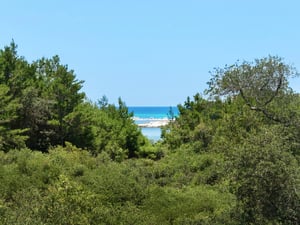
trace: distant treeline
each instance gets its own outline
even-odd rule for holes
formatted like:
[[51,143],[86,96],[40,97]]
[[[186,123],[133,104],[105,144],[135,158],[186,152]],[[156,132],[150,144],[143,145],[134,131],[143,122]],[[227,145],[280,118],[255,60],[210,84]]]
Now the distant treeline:
[[295,225],[300,224],[300,96],[289,87],[289,80],[298,74],[295,68],[284,63],[281,58],[270,56],[250,62],[242,62],[213,70],[204,97],[197,93],[178,106],[179,114],[175,119],[163,128],[161,141],[153,143],[143,136],[140,129],[135,123],[125,103],[120,99],[117,106],[110,103],[104,95],[96,103],[89,101],[81,89],[84,82],[77,80],[73,70],[62,64],[58,56],[48,59],[43,58],[30,63],[17,54],[17,45],[13,42],[0,51],[0,224],[163,224],[218,224],[239,225],[250,224]]

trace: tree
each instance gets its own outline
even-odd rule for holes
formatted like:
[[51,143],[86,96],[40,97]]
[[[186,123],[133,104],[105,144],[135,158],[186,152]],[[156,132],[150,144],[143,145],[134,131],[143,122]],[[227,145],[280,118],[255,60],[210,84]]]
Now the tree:
[[290,78],[298,75],[295,68],[284,63],[282,58],[270,56],[262,59],[256,59],[254,63],[247,62],[239,63],[229,66],[227,66],[223,69],[217,68],[212,74],[212,79],[208,82],[209,88],[206,92],[212,96],[230,96],[231,98],[238,95],[242,97],[246,105],[250,107],[250,109],[263,113],[267,118],[273,121],[288,125],[294,122],[290,118],[292,112],[286,113],[289,115],[279,114],[274,108],[274,103],[279,99],[288,99],[290,95],[294,95],[288,85],[288,82]]
[[11,46],[6,46],[5,45],[4,50],[0,50],[0,83],[3,83],[8,84],[8,80],[10,79],[13,74],[13,70],[14,71],[16,67],[17,58],[17,45],[16,45],[13,40],[10,45]]
[[24,147],[25,145],[26,136],[24,135],[23,134],[25,130],[17,129],[13,129],[12,127],[12,123],[17,117],[17,113],[16,115],[17,110],[20,106],[16,100],[12,99],[11,95],[9,95],[9,87],[3,84],[0,84],[0,150],[8,151],[9,149],[18,148]]
[[87,102],[82,103],[75,107],[72,113],[68,114],[64,119],[64,121],[67,125],[67,135],[65,139],[78,147],[85,148],[92,152],[94,156],[102,152],[106,152],[113,160],[120,161],[127,158],[138,157],[142,147],[146,144],[145,138],[137,126],[132,119],[132,113],[128,113],[128,109],[123,101],[119,98],[119,105],[117,108],[114,104],[109,104],[106,99],[104,104],[97,105]]
[[288,83],[289,79],[298,75],[296,69],[289,65],[285,64],[281,58],[270,56],[262,59],[258,59],[253,63],[245,62],[227,66],[223,69],[215,69],[212,75],[212,79],[208,82],[209,88],[206,92],[212,96],[224,97],[229,104],[227,108],[234,111],[226,113],[229,120],[221,125],[222,133],[218,132],[217,140],[223,145],[229,141],[232,142],[223,151],[228,151],[227,155],[233,154],[229,164],[234,164],[228,167],[235,171],[231,177],[233,181],[231,185],[237,198],[237,210],[241,224],[298,224],[300,219],[299,201],[299,164],[297,157],[299,146],[299,129],[300,125],[299,102],[299,95],[293,92]]
[[68,66],[60,64],[60,60],[58,56],[55,56],[51,59],[43,59],[39,60],[35,63],[37,68],[37,75],[40,80],[42,80],[42,86],[41,84],[42,92],[41,97],[48,102],[52,104],[51,109],[51,115],[48,121],[49,128],[51,129],[48,131],[54,134],[51,138],[51,145],[63,145],[66,140],[66,135],[67,125],[64,120],[65,117],[73,111],[75,107],[82,103],[85,97],[84,93],[79,91],[81,90],[83,81],[79,81],[77,80],[73,70],[68,70]]
[[27,129],[26,134],[28,137],[26,144],[30,149],[38,150],[46,152],[51,144],[51,139],[54,135],[54,131],[47,121],[51,119],[51,114],[53,107],[53,101],[41,96],[40,90],[37,87],[31,86],[22,91],[22,96],[20,102],[21,106],[19,112],[18,124],[19,126]]
[[209,101],[200,96],[200,94],[196,94],[192,100],[188,97],[183,105],[178,105],[179,117],[175,119],[172,123],[163,128],[162,135],[164,143],[169,145],[171,148],[175,149],[179,147],[184,144],[193,145],[196,151],[200,151],[205,149],[211,142],[213,134],[215,130],[217,121],[222,117],[222,102],[218,100],[214,101]]
[[231,184],[237,197],[238,202],[237,209],[241,224],[288,224],[295,225],[300,223],[300,194],[299,190],[300,186],[299,168],[299,164],[296,159],[288,150],[291,146],[282,138],[280,132],[276,129],[268,127],[244,140],[243,144],[236,146],[236,150],[233,154],[233,166],[234,172]]
[[102,119],[102,114],[96,106],[90,102],[84,102],[75,107],[73,111],[64,118],[64,121],[67,125],[67,132],[66,140],[80,148],[87,149],[93,152],[98,146],[99,140],[97,140],[98,131],[101,126],[99,123]]

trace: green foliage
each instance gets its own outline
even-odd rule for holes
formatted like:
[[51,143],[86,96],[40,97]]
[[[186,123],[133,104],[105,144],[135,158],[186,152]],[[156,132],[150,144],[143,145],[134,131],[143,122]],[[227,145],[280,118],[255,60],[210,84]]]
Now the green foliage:
[[48,132],[52,134],[50,137],[51,141],[51,145],[63,145],[66,140],[66,135],[67,125],[64,120],[65,117],[72,112],[76,106],[83,102],[85,94],[79,92],[82,86],[83,81],[77,81],[73,71],[68,69],[67,65],[61,65],[60,60],[58,56],[55,56],[51,59],[42,59],[37,61],[36,64],[38,76],[42,77],[44,81],[43,83],[44,93],[42,93],[51,104],[49,107],[50,109],[50,116],[48,119],[47,123],[49,126]]
[[[284,64],[280,58],[270,57],[255,61],[255,64],[245,62],[240,65],[236,64],[222,69],[217,69],[210,82],[209,93],[216,98],[207,100],[195,95],[192,101],[189,97],[183,105],[179,105],[180,116],[163,130],[163,142],[173,151],[179,152],[183,149],[188,149],[203,156],[207,154],[213,154],[222,155],[222,160],[220,164],[227,173],[221,171],[212,166],[209,171],[217,174],[219,185],[229,188],[236,197],[236,209],[231,212],[231,222],[239,224],[299,224],[299,148],[299,94],[294,93],[288,86],[288,79],[296,74],[294,68]],[[198,178],[199,184],[206,181],[204,170]],[[166,175],[163,183],[171,181],[167,177],[176,177],[175,173],[167,174]],[[181,156],[185,160],[191,163],[191,159]],[[224,94],[227,98],[220,100]],[[189,176],[186,174],[185,179]]]
[[181,190],[170,188],[155,188],[151,190],[149,199],[146,200],[145,206],[151,215],[156,215],[153,219],[153,224],[222,224],[230,222],[228,214],[231,208],[230,204],[233,200],[230,195],[213,190],[203,186],[200,187],[188,188]]
[[[192,102],[189,97],[183,105],[179,105],[178,107],[180,115],[175,121],[173,121],[167,126],[163,129],[162,136],[164,138],[164,142],[168,144],[173,149],[180,147],[182,144],[193,143],[196,152],[205,149],[210,144],[214,130],[213,126],[208,126],[212,123],[214,123],[221,117],[220,110],[216,106],[222,102],[210,102],[204,99],[198,94],[194,96],[194,100]],[[214,107],[215,111],[212,109]]]
[[[118,107],[110,104],[104,105],[100,105],[100,109],[106,114],[108,123],[107,125],[107,129],[110,133],[110,139],[117,143],[117,146],[126,151],[129,158],[137,156],[141,146],[145,145],[145,140],[141,133],[140,129],[134,123],[132,118],[133,114],[128,112],[128,109],[123,101],[119,97]],[[115,144],[108,143],[109,148],[115,148]],[[112,151],[110,155],[115,155]]]
[[34,87],[29,87],[23,90],[22,97],[20,101],[21,105],[19,112],[19,116],[18,123],[20,127],[28,128],[26,134],[28,135],[28,139],[25,144],[30,148],[36,150],[47,151],[47,150],[51,144],[51,137],[54,136],[54,131],[49,127],[48,121],[51,117],[51,112],[53,105],[53,101],[44,98],[39,94],[39,90]]
[[9,89],[6,85],[2,84],[0,84],[0,150],[8,151],[9,149],[16,148],[20,148],[25,146],[25,142],[26,138],[23,134],[25,130],[19,129],[15,129],[12,127],[12,123],[16,118],[17,117],[16,112],[19,107],[19,105],[17,101],[12,99],[12,98],[9,94]]
[[10,45],[11,46],[5,46],[4,50],[0,50],[0,83],[4,84],[2,83],[8,84],[8,80],[9,80],[12,75],[13,77],[13,71],[14,71],[16,67],[17,58],[17,53],[16,48],[17,50],[17,45],[16,45],[13,40]]
[[[85,94],[80,92],[83,82],[77,80],[73,70],[69,70],[67,65],[62,65],[58,56],[48,59],[43,58],[38,60],[31,64],[27,63],[24,58],[17,56],[17,47],[13,41],[10,46],[1,51],[0,58],[1,103],[2,109],[0,116],[1,124],[0,146],[4,150],[17,147],[25,147],[25,145],[31,149],[47,152],[51,146],[64,145],[66,141],[70,142],[81,148],[87,149],[96,155],[104,151],[108,152],[111,158],[121,161],[127,158],[140,156],[139,151],[145,146],[147,141],[142,135],[140,131],[131,118],[132,116],[129,112],[124,102],[120,98],[118,107],[108,104],[108,100],[104,98],[103,103],[98,106],[84,101]],[[22,132],[27,136],[21,136]],[[145,150],[143,156],[148,152]]]
[[296,70],[277,57],[264,58],[251,63],[245,62],[220,69],[216,69],[209,83],[208,93],[214,98],[205,98],[197,94],[192,99],[188,97],[185,103],[178,106],[179,116],[175,118],[171,109],[169,113],[170,123],[162,129],[162,141],[153,144],[143,136],[124,103],[120,98],[117,106],[109,103],[107,97],[103,96],[96,104],[85,100],[85,94],[80,92],[83,82],[76,79],[75,73],[66,66],[61,64],[58,56],[48,59],[43,58],[31,63],[17,55],[17,45],[13,42],[0,51],[0,224],[186,224],[282,224],[295,225],[300,223],[300,165],[300,98],[299,94],[293,92],[288,86],[289,78],[297,75]]
[[268,58],[256,59],[254,63],[244,62],[240,64],[239,63],[229,66],[227,66],[223,69],[216,69],[212,74],[212,79],[208,82],[209,88],[206,92],[213,96],[229,96],[233,97],[238,95],[241,96],[247,106],[251,109],[261,113],[269,119],[273,121],[288,125],[293,123],[293,118],[278,114],[276,108],[273,107],[273,102],[283,99],[287,104],[286,97],[292,94],[292,93],[288,85],[289,78],[299,75],[294,68],[284,63],[281,58],[269,56]]
[[277,221],[283,224],[297,224],[300,220],[300,197],[299,192],[300,182],[299,163],[288,151],[289,146],[284,143],[281,137],[272,129],[268,128],[259,133],[256,133],[246,140],[243,145],[239,147],[233,155],[235,163],[233,179],[233,185],[238,201],[237,210],[241,217],[241,221],[245,224],[265,224]]
[[119,107],[109,104],[97,106],[87,102],[81,104],[76,107],[72,113],[65,117],[65,122],[69,125],[67,132],[68,136],[66,139],[77,146],[82,148],[86,148],[95,155],[96,155],[104,151],[114,160],[119,161],[129,158],[140,156],[140,150],[145,149],[146,143],[148,147],[150,145],[143,136],[139,128],[135,125],[131,115],[124,103],[120,99],[119,103]]
[[[51,149],[49,153],[33,152],[27,149],[20,151],[11,151],[7,153],[1,153],[0,176],[1,180],[0,187],[0,202],[1,224],[149,224],[149,222],[156,224],[175,224],[190,223],[219,224],[230,222],[229,214],[234,204],[234,196],[218,187],[208,186],[200,184],[192,185],[188,182],[183,186],[173,185],[182,179],[178,177],[174,181],[166,182],[162,187],[158,177],[154,176],[162,165],[167,166],[173,157],[174,164],[169,166],[169,170],[180,173],[185,173],[189,171],[195,175],[215,162],[209,163],[196,159],[192,167],[175,155],[163,162],[141,159],[133,159],[118,163],[107,159],[101,154],[95,158],[87,152],[67,143],[66,147],[58,147]],[[176,168],[177,162],[181,165]],[[197,167],[197,161],[199,165],[199,171]],[[209,158],[213,160],[213,155]]]

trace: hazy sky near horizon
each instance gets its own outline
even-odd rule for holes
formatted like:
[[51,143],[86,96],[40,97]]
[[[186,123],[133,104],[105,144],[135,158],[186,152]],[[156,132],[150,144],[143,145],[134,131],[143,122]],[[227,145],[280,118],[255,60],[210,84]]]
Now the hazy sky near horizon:
[[[293,64],[300,72],[300,1],[295,0],[182,0],[77,0],[2,0],[1,4],[0,23],[0,44],[2,48],[14,39],[18,47],[18,53],[30,62],[43,57],[49,58],[56,54],[60,56],[62,62],[75,71],[78,79],[85,81],[83,90],[91,100],[95,101],[105,94],[111,102],[117,102],[117,97],[122,97],[128,106],[167,106],[176,105],[184,102],[187,96],[192,96],[197,92],[202,93],[207,86],[206,82],[211,78],[209,72],[215,67],[223,67],[227,64],[232,64],[239,60],[251,61],[256,58],[272,55],[283,57],[288,64]],[[291,86],[300,93],[300,80],[291,80]]]

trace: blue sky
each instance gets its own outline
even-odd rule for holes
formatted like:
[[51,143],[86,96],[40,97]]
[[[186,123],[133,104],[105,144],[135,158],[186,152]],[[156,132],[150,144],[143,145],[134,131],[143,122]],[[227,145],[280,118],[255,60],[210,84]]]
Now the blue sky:
[[[18,45],[18,52],[30,62],[42,57],[51,57],[58,54],[63,64],[68,64],[70,69],[74,69],[78,79],[85,81],[83,90],[91,100],[95,101],[105,94],[111,102],[116,102],[119,95],[129,106],[146,105],[163,105],[168,106],[183,103],[187,96],[192,96],[198,92],[202,93],[207,87],[206,83],[210,78],[209,72],[215,67],[222,67],[226,64],[233,64],[238,59],[251,61],[255,58],[260,58],[270,55],[276,55],[284,58],[286,63],[292,64],[300,71],[300,31],[299,27],[300,15],[300,0],[283,0],[274,1],[264,0],[159,0],[87,0],[83,1],[77,0],[7,0],[1,2],[0,25],[0,42],[1,48],[9,43],[13,38]],[[296,91],[300,92],[300,79],[292,80],[291,85]]]

